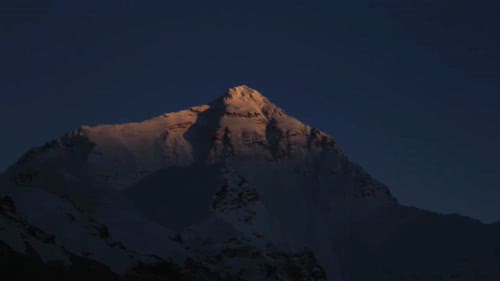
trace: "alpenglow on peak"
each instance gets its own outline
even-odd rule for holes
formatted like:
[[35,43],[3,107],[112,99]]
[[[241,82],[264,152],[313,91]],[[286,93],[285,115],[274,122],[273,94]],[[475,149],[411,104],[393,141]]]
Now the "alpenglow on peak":
[[[84,126],[62,138],[52,142],[56,150],[60,142],[71,143],[73,148],[82,146],[85,153],[86,164],[99,172],[92,176],[92,181],[98,185],[121,189],[151,173],[172,166],[186,166],[194,164],[204,164],[223,163],[234,160],[261,163],[289,161],[294,162],[321,157],[336,159],[344,155],[331,137],[317,129],[313,128],[286,114],[257,91],[247,86],[238,86],[227,90],[223,95],[207,104],[195,106],[176,112],[167,113],[146,121],[113,125],[101,125],[93,127]],[[34,149],[27,158],[44,158],[44,149]]]
[[224,95],[209,104],[214,109],[222,107],[224,108],[226,113],[247,114],[255,114],[267,117],[274,113],[284,114],[283,110],[278,108],[267,98],[260,93],[260,92],[245,85],[238,86],[228,89]]
[[230,100],[234,99],[246,102],[252,102],[263,103],[261,102],[269,103],[269,100],[256,90],[249,87],[245,85],[241,85],[236,87],[235,87],[228,89],[228,90],[225,96],[228,100]]

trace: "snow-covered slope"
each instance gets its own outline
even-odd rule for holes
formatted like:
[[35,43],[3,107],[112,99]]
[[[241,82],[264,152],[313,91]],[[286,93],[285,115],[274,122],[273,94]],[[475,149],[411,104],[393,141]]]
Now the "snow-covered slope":
[[[44,262],[61,261],[70,266],[70,255],[75,255],[91,259],[106,265],[114,272],[121,274],[126,273],[140,263],[155,263],[162,257],[182,261],[186,256],[184,250],[173,241],[163,238],[173,234],[160,226],[154,227],[154,223],[144,219],[140,220],[137,215],[127,213],[121,210],[107,210],[109,215],[100,215],[98,221],[95,216],[76,207],[68,201],[39,188],[25,187],[21,188],[5,184],[0,189],[0,197],[4,211],[0,217],[0,221],[5,225],[0,228],[0,239],[9,245],[13,250],[21,253],[25,252],[25,247],[29,244]],[[157,238],[154,247],[148,247],[145,238]],[[144,231],[151,231],[146,235],[142,235]]]
[[[143,122],[118,125],[84,126],[39,148],[30,150],[1,176],[8,183],[6,193],[29,189],[34,195],[16,195],[19,200],[29,202],[41,194],[62,200],[65,204],[105,225],[112,237],[137,254],[134,258],[148,264],[144,257],[173,261],[181,268],[189,261],[199,270],[251,280],[263,277],[262,265],[274,267],[276,280],[294,280],[287,270],[292,264],[305,280],[321,280],[323,269],[329,280],[430,280],[437,277],[466,279],[475,274],[486,280],[497,280],[499,263],[495,253],[499,248],[499,225],[485,225],[466,218],[440,215],[398,205],[387,187],[373,178],[345,156],[330,136],[289,116],[258,92],[245,86],[228,89],[226,94],[210,103],[174,113],[169,113]],[[97,260],[104,263],[114,252],[103,246],[93,246]],[[63,229],[62,233],[71,229],[60,223],[46,228]],[[59,208],[45,215],[58,221]],[[460,261],[466,257],[475,266],[463,267]],[[230,272],[226,267],[239,268],[242,272]],[[40,219],[37,224],[44,225],[46,219]],[[117,265],[115,273],[123,269]]]
[[[264,238],[259,222],[266,218],[257,202],[249,202],[247,196],[240,202],[240,194],[251,195],[256,191],[248,188],[220,193],[214,198],[209,216],[185,231],[182,235],[166,229],[133,212],[126,206],[114,200],[101,200],[98,212],[89,213],[76,207],[70,202],[40,188],[15,186],[8,183],[3,183],[0,194],[0,273],[4,276],[13,276],[14,280],[38,278],[54,280],[206,280],[325,280],[325,273],[312,253],[307,251],[292,253],[273,248],[270,240]],[[15,271],[14,268],[30,267],[25,270]]]

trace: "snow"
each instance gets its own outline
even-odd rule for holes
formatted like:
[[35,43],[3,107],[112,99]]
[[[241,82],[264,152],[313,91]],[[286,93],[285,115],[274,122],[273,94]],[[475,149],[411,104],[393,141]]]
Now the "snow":
[[[313,137],[319,142],[323,137],[331,139],[321,132],[311,137],[314,130],[294,118],[289,116],[256,91],[245,86],[230,89],[226,95],[208,104],[173,113],[166,114],[143,122],[118,125],[104,125],[80,128],[79,133],[95,145],[85,161],[87,167],[91,172],[93,185],[121,190],[139,181],[146,175],[171,166],[187,166],[197,162],[215,163],[225,158],[224,154],[230,149],[236,158],[272,159],[278,157],[304,157],[307,153]],[[218,134],[220,135],[219,143],[212,143],[212,139]],[[224,137],[228,138],[229,143],[225,143]]]
[[[147,263],[157,261],[147,256],[154,255],[171,259],[179,263],[183,262],[186,256],[183,249],[175,243],[167,239],[172,232],[129,211],[125,208],[115,208],[110,200],[107,205],[103,204],[96,212],[99,221],[88,215],[74,208],[69,202],[39,188],[8,188],[2,187],[1,194],[9,196],[13,199],[17,209],[17,215],[25,219],[29,224],[37,227],[46,233],[54,235],[56,245],[63,245],[65,249],[75,254],[90,258],[107,265],[114,271],[118,273],[124,273],[136,265],[139,260]],[[61,256],[66,256],[54,245],[35,241],[30,243],[44,260],[63,260]],[[0,236],[18,252],[24,252],[20,236],[7,233]],[[102,237],[103,226],[110,237]],[[118,247],[121,242],[126,248]]]
[[99,221],[108,227],[109,231],[113,238],[123,243],[131,251],[141,254],[141,259],[146,262],[148,261],[146,257],[153,255],[167,260],[171,260],[178,264],[183,264],[187,256],[185,250],[177,243],[169,239],[175,232],[146,218],[128,207],[120,205],[112,201],[102,203],[96,215],[99,219]]
[[[38,188],[10,188],[2,192],[14,199],[17,209],[18,216],[25,218],[29,224],[34,225],[46,233],[54,235],[56,244],[63,246],[68,250],[79,255],[83,253],[89,253],[90,257],[102,263],[109,265],[111,269],[117,272],[124,272],[130,268],[133,264],[129,256],[129,253],[120,249],[111,247],[106,239],[101,238],[97,228],[99,225],[73,207],[68,203],[58,197]],[[55,252],[52,247],[38,243],[39,247],[32,245],[36,250],[43,250],[38,252],[44,259],[54,259],[50,255]]]

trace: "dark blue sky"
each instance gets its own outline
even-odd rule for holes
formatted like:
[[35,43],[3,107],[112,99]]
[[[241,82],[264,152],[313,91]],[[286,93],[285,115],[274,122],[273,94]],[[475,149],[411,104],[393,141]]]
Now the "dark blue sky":
[[349,157],[389,186],[401,203],[443,212],[456,212],[486,221],[500,220],[500,19],[500,2],[495,0],[470,1],[456,0],[261,1],[122,1],[0,0],[0,124],[1,128],[0,169],[4,169],[28,149],[84,124],[90,125],[138,121],[212,100],[232,86],[246,84],[260,91],[289,114],[332,135]]

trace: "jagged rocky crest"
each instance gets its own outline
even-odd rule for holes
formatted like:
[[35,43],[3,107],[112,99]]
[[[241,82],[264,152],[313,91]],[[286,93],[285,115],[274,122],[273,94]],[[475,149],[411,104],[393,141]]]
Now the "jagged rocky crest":
[[11,268],[30,267],[25,273],[63,280],[79,275],[80,280],[103,278],[109,280],[396,280],[499,280],[500,228],[498,224],[485,225],[467,218],[437,214],[399,205],[388,188],[346,157],[330,136],[289,116],[257,91],[246,86],[239,86],[228,90],[225,95],[207,104],[172,113],[167,113],[147,121],[117,125],[84,126],[25,154],[0,177],[0,264],[7,264],[5,274],[14,272]]

